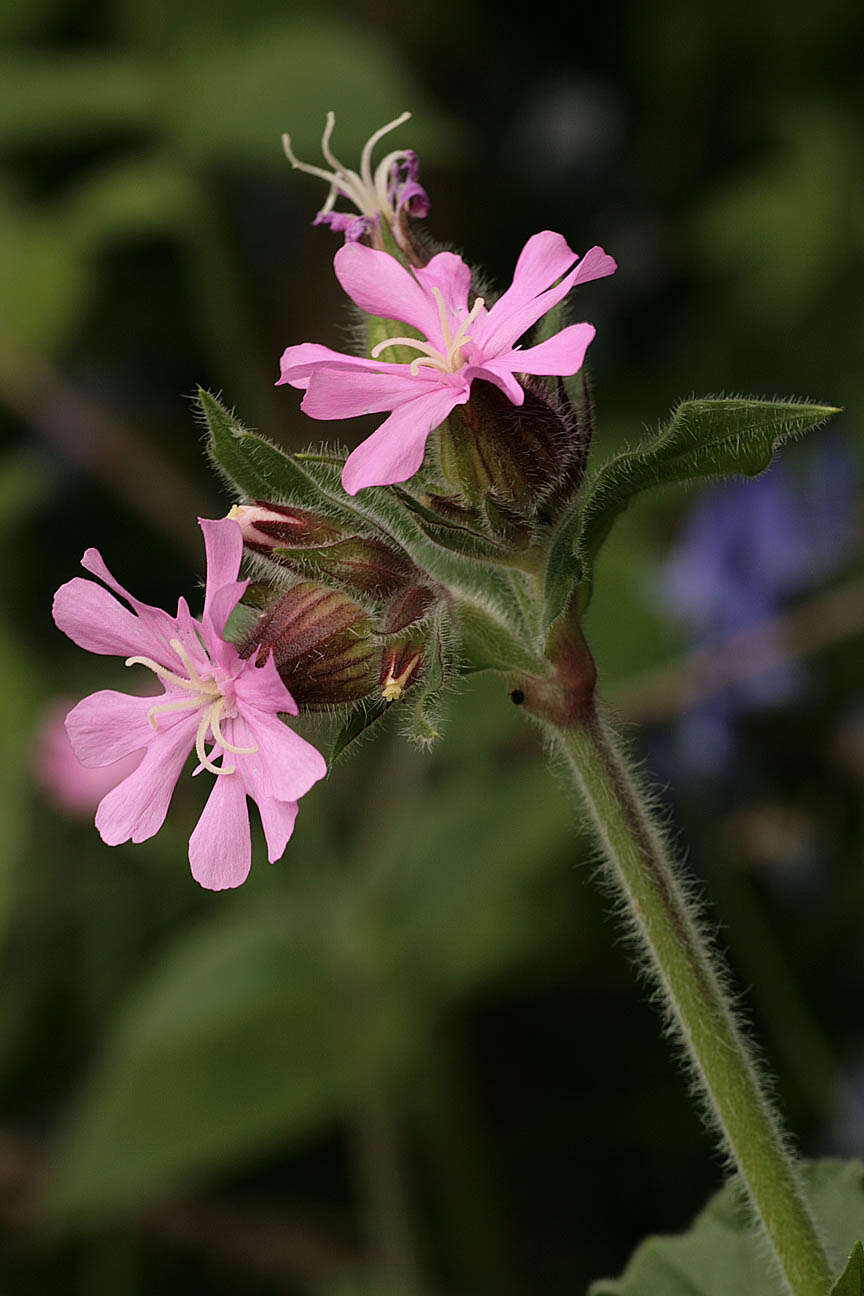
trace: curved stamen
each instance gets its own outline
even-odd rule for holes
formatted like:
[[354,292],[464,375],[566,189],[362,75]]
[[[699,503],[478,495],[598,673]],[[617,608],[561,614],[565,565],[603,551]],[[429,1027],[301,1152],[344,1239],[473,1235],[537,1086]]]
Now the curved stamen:
[[221,720],[224,707],[224,700],[220,699],[220,702],[211,709],[210,727],[217,745],[234,754],[256,754],[259,749],[257,745],[242,747],[231,744],[223,735],[221,729]]
[[174,638],[169,641],[169,645],[178,655],[189,673],[189,678],[194,682],[194,686],[200,690],[218,694],[219,690],[214,679],[206,681],[202,680],[179,638]]
[[196,708],[202,705],[200,697],[193,697],[169,703],[158,704],[149,708],[147,715],[148,722],[154,731],[158,731],[158,722],[156,718],[159,714],[163,714]]
[[201,718],[196,735],[195,748],[201,766],[216,775],[232,773],[236,770],[233,766],[226,769],[223,761],[222,766],[216,766],[213,762],[213,753],[206,753],[205,744],[207,733],[211,727],[213,710],[221,705],[221,699],[205,709]]
[[371,170],[371,156],[375,145],[380,139],[411,118],[411,112],[404,112],[398,117],[379,129],[367,140],[361,156],[360,173],[364,184],[371,190],[374,186]]
[[406,158],[407,154],[406,150],[394,150],[385,156],[377,165],[374,175],[374,189],[383,209],[393,207],[388,189],[392,167]]
[[378,359],[382,351],[393,346],[404,345],[422,352],[431,358],[444,361],[441,353],[428,342],[424,342],[419,339],[404,337],[392,337],[384,340],[373,347],[370,353],[371,358]]
[[[372,215],[374,211],[370,212],[364,199],[363,186],[359,176],[347,169],[340,168],[334,173],[317,166],[301,162],[294,153],[291,144],[290,134],[286,133],[282,136],[283,150],[293,168],[321,179],[355,204],[363,214]],[[332,207],[332,199],[328,198],[328,201]]]
[[437,286],[433,286],[430,291],[435,299],[438,310],[442,333],[448,355],[452,347],[452,337],[447,316],[447,308],[445,304],[442,292]]
[[327,162],[337,174],[344,173],[347,169],[335,157],[330,148],[330,141],[335,125],[335,113],[329,110],[326,115],[326,122],[321,144],[322,154]]
[[462,366],[461,347],[470,340],[468,330],[477,317],[479,313],[484,307],[485,303],[483,298],[478,297],[469,312],[459,325],[449,347],[447,355],[448,367],[454,370]]
[[198,686],[190,679],[184,679],[157,663],[153,659],[141,656],[134,656],[126,659],[124,664],[128,667],[137,664],[142,664],[155,673],[158,678],[181,688],[189,690],[196,690]]

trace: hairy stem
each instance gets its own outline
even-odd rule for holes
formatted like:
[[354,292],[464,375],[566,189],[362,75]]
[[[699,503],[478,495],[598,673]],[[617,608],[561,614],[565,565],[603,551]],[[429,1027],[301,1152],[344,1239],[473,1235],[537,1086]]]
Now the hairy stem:
[[767,1098],[748,1045],[735,1020],[713,950],[700,927],[693,902],[683,893],[657,827],[604,721],[590,705],[575,725],[548,727],[574,774],[602,841],[613,878],[632,915],[634,929],[648,955],[654,976],[698,1078],[706,1109],[736,1163],[793,1296],[826,1296],[832,1284],[830,1267],[807,1204],[777,1116]]

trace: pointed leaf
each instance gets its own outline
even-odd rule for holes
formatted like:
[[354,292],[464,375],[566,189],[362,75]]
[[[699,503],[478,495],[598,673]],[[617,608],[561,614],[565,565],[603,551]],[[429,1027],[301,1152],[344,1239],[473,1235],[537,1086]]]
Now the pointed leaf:
[[324,494],[304,466],[292,455],[275,446],[264,438],[246,430],[217,399],[199,388],[198,399],[210,432],[210,453],[215,464],[244,497],[282,502],[334,516],[343,516],[351,525],[356,524],[356,514],[345,504]]
[[853,1248],[846,1267],[832,1288],[829,1296],[864,1296],[864,1247],[859,1239]]
[[641,447],[618,454],[602,467],[587,491],[582,507],[578,535],[570,542],[564,521],[553,543],[558,552],[546,598],[547,624],[561,613],[571,591],[578,589],[578,606],[583,610],[590,600],[594,561],[618,515],[627,507],[634,496],[651,487],[716,475],[736,474],[755,475],[767,468],[777,447],[784,440],[814,428],[838,412],[837,408],[799,403],[734,398],[693,400],[679,404],[667,426]]
[[335,738],[330,755],[330,766],[348,750],[358,739],[387,714],[390,708],[388,703],[379,698],[373,701],[364,701],[355,705]]
[[[753,1227],[752,1216],[737,1178],[729,1181],[712,1199],[685,1234],[649,1238],[640,1245],[620,1279],[595,1282],[589,1289],[589,1296],[746,1296],[788,1296],[788,1289],[760,1233]],[[803,1184],[831,1263],[838,1272],[849,1252],[850,1240],[860,1234],[864,1225],[864,1165],[860,1162],[825,1160],[802,1165]],[[861,1296],[861,1286],[835,1286],[831,1296]],[[855,1250],[840,1283],[844,1282],[850,1270],[854,1276]]]

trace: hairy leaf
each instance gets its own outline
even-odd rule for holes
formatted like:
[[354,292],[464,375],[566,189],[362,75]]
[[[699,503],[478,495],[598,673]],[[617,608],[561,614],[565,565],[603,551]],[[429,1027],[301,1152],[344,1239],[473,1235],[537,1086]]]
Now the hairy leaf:
[[857,1240],[852,1250],[848,1263],[831,1290],[830,1296],[864,1296],[864,1249],[860,1240]]
[[239,493],[246,498],[287,503],[331,516],[341,516],[351,525],[357,525],[357,515],[348,505],[324,493],[304,466],[292,455],[275,446],[264,438],[245,429],[221,403],[209,393],[199,388],[198,399],[210,432],[210,452],[215,464],[234,485]]
[[339,758],[365,733],[389,712],[389,704],[379,697],[376,701],[361,701],[354,706],[336,736],[331,749],[329,762],[331,766]]
[[756,475],[768,466],[780,442],[816,427],[838,412],[837,408],[799,403],[735,398],[691,400],[678,405],[667,425],[640,448],[623,451],[602,466],[585,495],[578,518],[571,512],[563,518],[553,541],[546,600],[547,625],[561,613],[571,592],[576,592],[580,610],[590,602],[594,561],[617,517],[637,494],[650,488],[699,478],[732,474]]
[[[716,1194],[688,1231],[678,1236],[649,1238],[640,1245],[620,1280],[602,1280],[591,1285],[589,1296],[745,1296],[787,1296],[787,1288],[761,1235],[753,1228],[752,1217],[738,1179],[733,1179]],[[851,1244],[864,1228],[864,1165],[860,1162],[825,1160],[803,1165],[804,1186],[832,1264],[838,1272],[849,1254]],[[855,1251],[832,1296],[861,1296],[861,1286],[842,1286],[849,1274],[855,1275]]]

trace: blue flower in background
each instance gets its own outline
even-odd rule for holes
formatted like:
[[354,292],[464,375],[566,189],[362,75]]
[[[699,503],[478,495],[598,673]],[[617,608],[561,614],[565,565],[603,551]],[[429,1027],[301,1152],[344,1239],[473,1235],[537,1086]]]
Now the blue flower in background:
[[[686,521],[679,544],[669,559],[663,581],[667,604],[691,629],[694,648],[717,648],[752,627],[769,624],[792,597],[816,585],[841,563],[854,543],[857,466],[849,442],[837,436],[822,438],[804,469],[795,472],[785,459],[754,480],[734,481],[703,493]],[[717,770],[727,762],[735,746],[735,718],[743,710],[783,705],[801,688],[803,667],[791,660],[745,677],[684,714],[677,727],[676,746],[686,765],[699,771]]]

